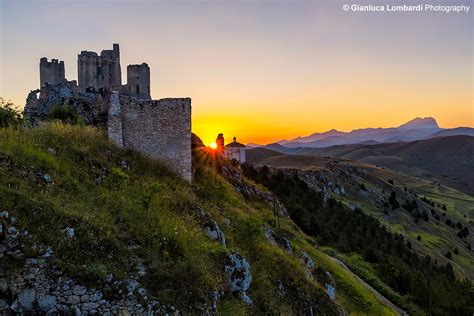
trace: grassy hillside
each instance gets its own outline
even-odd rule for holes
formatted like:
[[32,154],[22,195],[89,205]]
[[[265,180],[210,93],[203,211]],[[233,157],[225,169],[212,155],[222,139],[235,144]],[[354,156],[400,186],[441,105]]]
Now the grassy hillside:
[[[217,290],[217,313],[227,315],[254,314],[300,314],[312,311],[316,314],[341,314],[342,310],[355,315],[392,315],[394,311],[381,303],[375,294],[362,285],[352,274],[334,262],[323,252],[313,246],[314,242],[288,218],[281,218],[281,228],[274,228],[271,205],[255,197],[245,198],[215,169],[228,163],[224,161],[217,163],[213,158],[200,151],[195,162],[195,180],[192,186],[181,180],[161,165],[131,151],[122,150],[109,143],[104,133],[96,129],[52,123],[36,129],[0,129],[0,210],[5,210],[17,219],[16,229],[29,232],[21,256],[1,256],[0,260],[3,276],[14,276],[28,260],[37,256],[37,245],[43,244],[52,248],[58,270],[84,285],[101,289],[105,288],[110,274],[117,280],[126,279],[136,269],[137,263],[142,263],[146,273],[136,279],[151,297],[155,297],[166,306],[176,308],[185,314],[213,312]],[[246,293],[253,303],[248,306],[231,291],[225,267],[232,252],[237,252],[248,261],[253,279]],[[210,240],[203,227],[214,220],[225,234],[226,243]],[[272,239],[289,241],[293,253],[288,252],[279,242],[271,242],[262,231],[264,226],[273,232]],[[327,270],[335,283],[337,296],[333,302],[327,295]],[[302,259],[303,252],[314,260],[314,268],[309,268]],[[0,294],[6,299],[13,296],[13,290],[2,288]],[[118,297],[125,294],[103,289],[106,297]],[[76,234],[71,238],[65,238],[65,229],[73,228]],[[242,183],[257,190],[264,190],[243,179]]]
[[[281,200],[287,208],[291,218],[308,234],[315,237],[321,245],[332,247],[338,251],[332,254],[344,262],[354,271],[371,285],[411,314],[416,315],[426,313],[430,311],[429,293],[433,293],[432,309],[434,315],[471,315],[473,311],[474,289],[472,283],[463,273],[469,273],[472,266],[472,251],[463,246],[467,239],[473,241],[469,234],[458,235],[465,227],[467,219],[461,223],[454,224],[446,222],[447,229],[434,219],[435,215],[429,215],[415,195],[403,189],[410,196],[410,200],[403,202],[401,192],[393,187],[396,180],[388,179],[386,188],[380,183],[366,181],[371,177],[365,171],[332,159],[324,163],[318,163],[319,170],[308,170],[281,168],[273,169],[265,166],[258,168],[248,164],[244,165],[245,174],[271,189]],[[421,236],[419,240],[425,242],[440,241],[447,244],[453,243],[461,247],[442,260],[431,249],[425,248],[425,252],[413,245],[413,236],[407,235],[403,229],[393,229],[392,219],[400,220],[406,229],[411,224],[421,230],[427,229],[430,223],[447,234],[437,236],[428,234]],[[378,214],[384,214],[389,224],[380,226],[380,219],[361,202],[373,205],[379,205]],[[457,277],[453,272],[453,263],[462,266]],[[421,201],[426,200],[432,208],[436,208],[436,203],[422,196]],[[451,213],[445,217],[453,221],[455,215]],[[436,234],[436,227],[431,232]]]
[[[418,249],[422,254],[431,256],[441,263],[451,263],[457,273],[461,276],[474,279],[474,255],[466,246],[474,246],[474,237],[472,233],[466,238],[461,238],[457,236],[459,229],[446,224],[447,219],[454,224],[459,223],[473,232],[474,197],[449,187],[398,172],[368,164],[343,159],[327,158],[316,156],[302,156],[272,155],[266,159],[258,161],[258,165],[266,165],[286,169],[298,169],[325,175],[327,180],[344,187],[345,194],[337,194],[328,189],[330,196],[348,205],[357,206],[383,223],[394,232],[403,233],[410,241],[414,248]],[[414,212],[410,212],[401,205],[407,201],[416,200],[419,214],[426,212],[428,216],[428,221],[420,219],[415,222]],[[390,193],[395,191],[400,207],[394,210],[391,206],[384,203],[389,201]],[[458,253],[449,259],[445,256],[447,252],[453,253],[456,248]],[[366,191],[361,192],[362,183]],[[426,236],[418,241],[418,236]]]

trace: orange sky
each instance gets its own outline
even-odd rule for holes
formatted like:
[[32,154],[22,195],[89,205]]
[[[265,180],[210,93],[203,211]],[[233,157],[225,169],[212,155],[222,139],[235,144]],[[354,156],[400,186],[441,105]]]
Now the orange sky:
[[77,54],[82,50],[98,51],[111,48],[113,43],[120,43],[123,78],[127,64],[146,62],[151,66],[152,98],[192,97],[193,115],[193,129],[208,145],[218,134],[223,132],[228,142],[235,135],[240,142],[265,143],[302,136],[335,128],[344,131],[360,128],[397,126],[415,117],[434,116],[441,127],[474,126],[472,14],[375,14],[342,12],[342,1],[240,1],[122,1],[114,2],[114,10],[110,12],[110,1],[58,1],[1,1],[0,95],[23,107],[28,92],[39,85],[38,61],[43,56],[65,60],[67,79],[77,79]]

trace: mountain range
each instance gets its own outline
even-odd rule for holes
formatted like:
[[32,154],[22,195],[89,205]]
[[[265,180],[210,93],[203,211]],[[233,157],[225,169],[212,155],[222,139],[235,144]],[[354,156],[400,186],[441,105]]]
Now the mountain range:
[[[474,136],[474,128],[466,127],[462,127],[446,129],[440,127],[434,118],[430,117],[420,118],[418,117],[397,127],[387,128],[373,128],[357,129],[350,132],[343,132],[333,129],[325,132],[312,134],[304,137],[300,137],[290,140],[282,140],[275,143],[288,148],[323,148],[336,145],[359,144],[371,145],[382,143],[406,142],[427,139],[436,137],[462,135]],[[250,147],[259,147],[255,144],[249,144]]]

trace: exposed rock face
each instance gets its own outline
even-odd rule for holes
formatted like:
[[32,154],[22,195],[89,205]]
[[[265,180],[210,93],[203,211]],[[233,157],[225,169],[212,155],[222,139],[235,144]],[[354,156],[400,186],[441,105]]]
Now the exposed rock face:
[[281,243],[284,249],[290,254],[294,253],[292,248],[291,243],[288,239],[284,238],[282,238],[281,241]]
[[75,234],[75,229],[73,228],[68,227],[64,229],[63,232],[65,239],[70,239],[74,238]]
[[242,172],[240,168],[227,165],[222,168],[223,175],[229,180],[229,182],[233,185],[235,189],[247,198],[253,198],[265,201],[271,205],[276,207],[276,211],[278,212],[279,216],[285,217],[289,217],[288,213],[284,205],[280,202],[276,196],[269,192],[264,192],[259,189],[254,185],[246,182],[244,179]]
[[[317,192],[321,192],[324,204],[329,200],[329,193],[331,192],[337,195],[345,195],[346,193],[344,186],[339,183],[338,180],[341,175],[340,173],[334,174],[332,171],[324,172],[317,170],[305,171],[307,170],[295,170],[291,172],[297,173],[298,177],[303,181],[311,188]],[[348,177],[346,174],[344,178]]]
[[214,220],[210,221],[206,224],[205,225],[204,229],[207,235],[213,240],[219,240],[221,244],[225,247],[226,247],[226,243],[225,236],[219,225],[214,221],[212,221]]
[[306,268],[310,270],[314,269],[315,264],[314,263],[313,259],[306,253],[305,252],[301,252],[301,257],[304,264]]
[[264,235],[267,239],[269,243],[275,245],[277,244],[275,240],[275,233],[269,228],[265,226],[262,227]]
[[315,269],[314,274],[317,278],[320,283],[323,284],[326,289],[326,292],[329,298],[333,301],[335,300],[336,296],[336,285],[334,280],[332,276],[329,271],[325,271],[321,268],[319,267]]
[[241,256],[236,252],[232,252],[228,258],[228,264],[224,268],[228,276],[228,279],[231,287],[231,291],[238,294],[244,303],[248,305],[252,304],[251,300],[246,293],[249,288],[252,281],[252,276],[250,270],[250,266],[245,258]]
[[326,286],[328,296],[329,296],[331,300],[335,300],[336,296],[336,290],[334,286],[328,283],[324,286]]
[[225,235],[221,228],[220,227],[217,222],[210,217],[205,210],[199,208],[198,213],[199,217],[206,235],[208,235],[212,240],[216,240],[220,242],[225,248],[226,246],[226,242]]

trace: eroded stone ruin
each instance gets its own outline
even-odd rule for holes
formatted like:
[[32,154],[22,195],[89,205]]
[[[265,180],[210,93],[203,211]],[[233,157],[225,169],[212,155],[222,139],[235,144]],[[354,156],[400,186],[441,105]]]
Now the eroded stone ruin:
[[82,51],[78,56],[78,80],[66,80],[64,62],[53,58],[50,62],[46,57],[40,58],[40,88],[29,92],[23,114],[33,127],[46,119],[56,108],[65,106],[72,107],[82,118],[84,123],[106,128],[110,139],[120,146],[137,150],[164,163],[187,180],[191,182],[191,98],[168,98],[157,100],[151,100],[150,87],[150,68],[146,63],[127,65],[127,83],[122,85],[119,44],[113,44],[113,50],[104,50],[99,54],[89,51]]

